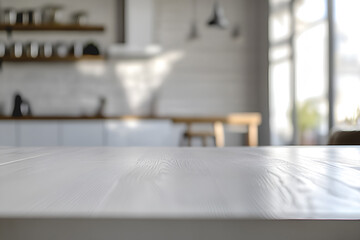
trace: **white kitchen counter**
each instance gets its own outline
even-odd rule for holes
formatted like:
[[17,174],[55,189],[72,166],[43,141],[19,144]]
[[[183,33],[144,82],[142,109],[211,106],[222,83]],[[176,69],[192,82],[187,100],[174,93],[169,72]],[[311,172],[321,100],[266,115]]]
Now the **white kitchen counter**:
[[175,125],[169,120],[163,119],[131,119],[127,120],[109,119],[80,119],[55,119],[38,119],[34,118],[28,119],[21,119],[6,120],[0,118],[0,146],[27,147],[55,147],[59,146],[80,147],[86,146],[89,147],[99,147],[103,146],[116,147],[134,146],[149,147],[157,146],[172,147],[178,146],[185,130],[185,126]]
[[141,239],[328,239],[360,239],[360,147],[301,147],[231,148],[217,149],[205,148],[104,148],[0,148],[0,239]]

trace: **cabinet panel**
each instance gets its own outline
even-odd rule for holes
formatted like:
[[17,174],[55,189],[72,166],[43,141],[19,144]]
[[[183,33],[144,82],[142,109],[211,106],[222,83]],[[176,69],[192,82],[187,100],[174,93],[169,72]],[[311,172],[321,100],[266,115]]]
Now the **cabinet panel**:
[[183,130],[183,128],[179,129],[178,125],[173,125],[171,121],[165,120],[149,120],[133,121],[111,120],[106,121],[98,120],[87,120],[81,121],[77,120],[47,121],[35,121],[26,120],[22,121],[0,121],[0,146],[178,146]]
[[105,142],[107,146],[112,146],[116,147],[129,146],[128,141],[128,133],[126,125],[124,121],[114,120],[108,120],[110,121],[105,121],[104,127],[105,135]]
[[127,125],[127,129],[129,133],[128,138],[128,142],[130,146],[164,146],[168,143],[168,139],[171,133],[171,122],[166,120],[162,121],[163,120],[143,120],[145,121],[133,122],[125,122]]
[[31,121],[27,120],[19,122],[19,145],[27,147],[28,146],[59,146],[59,125],[57,121]]
[[61,137],[60,135],[61,142],[60,144],[64,146],[104,146],[104,140],[103,121],[98,121],[94,120],[94,121],[87,120],[85,121],[62,121],[60,127]]
[[176,130],[174,133],[174,128],[172,122],[167,120],[135,120],[123,121],[111,120],[105,122],[105,127],[106,145],[111,146],[174,146],[178,146],[178,142],[174,138],[174,134],[176,134]]
[[14,121],[1,121],[0,124],[0,146],[16,146],[16,129],[17,123]]

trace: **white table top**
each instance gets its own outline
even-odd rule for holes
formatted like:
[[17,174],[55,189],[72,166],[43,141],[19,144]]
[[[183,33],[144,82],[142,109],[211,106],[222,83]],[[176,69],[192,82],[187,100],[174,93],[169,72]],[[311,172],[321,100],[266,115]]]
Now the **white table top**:
[[0,148],[0,218],[15,217],[68,217],[143,219],[261,219],[360,219],[360,147],[269,147],[267,148],[226,148],[222,149],[206,148],[18,148]]

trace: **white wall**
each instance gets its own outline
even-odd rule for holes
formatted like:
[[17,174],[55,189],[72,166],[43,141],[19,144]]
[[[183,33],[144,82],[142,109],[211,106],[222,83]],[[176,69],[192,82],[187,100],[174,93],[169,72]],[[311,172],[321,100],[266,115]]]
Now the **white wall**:
[[[164,52],[155,58],[144,60],[111,60],[91,62],[63,63],[4,63],[0,76],[0,110],[2,105],[4,114],[11,114],[12,98],[15,91],[20,91],[32,104],[33,113],[39,115],[90,115],[94,113],[97,106],[99,96],[106,96],[107,102],[106,115],[133,114],[147,114],[151,112],[162,115],[221,115],[233,112],[252,111],[262,111],[266,114],[266,107],[260,107],[267,103],[267,90],[259,91],[259,86],[267,86],[267,52],[267,36],[260,32],[266,30],[267,22],[267,0],[221,0],[231,24],[240,24],[241,36],[237,39],[230,38],[230,30],[209,29],[205,24],[211,14],[213,1],[209,0],[198,0],[198,23],[200,39],[190,41],[188,37],[193,11],[193,0],[155,0],[156,16],[154,37],[164,48]],[[55,41],[60,40],[68,41],[93,39],[105,47],[115,40],[115,0],[102,1],[92,0],[38,0],[34,1],[18,0],[2,0],[2,6],[21,6],[22,8],[42,5],[49,2],[58,2],[70,9],[84,9],[89,12],[91,22],[105,24],[107,29],[104,33],[15,33],[12,39],[19,40]],[[266,141],[266,120],[265,127],[261,133]],[[7,40],[6,36],[2,32],[0,39]]]

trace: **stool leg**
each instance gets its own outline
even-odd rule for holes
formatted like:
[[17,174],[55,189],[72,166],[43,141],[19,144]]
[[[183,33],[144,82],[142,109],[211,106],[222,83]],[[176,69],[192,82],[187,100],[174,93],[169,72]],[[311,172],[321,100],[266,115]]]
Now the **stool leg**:
[[206,147],[207,146],[206,137],[207,136],[202,136],[202,143],[203,147]]
[[219,121],[214,123],[214,130],[216,146],[219,147],[224,147],[225,143],[224,128],[224,126],[222,122]]
[[249,125],[248,130],[248,145],[251,146],[258,146],[258,126],[254,124],[250,124],[252,125]]
[[187,138],[186,134],[183,134],[180,144],[181,147],[186,146],[187,146]]

